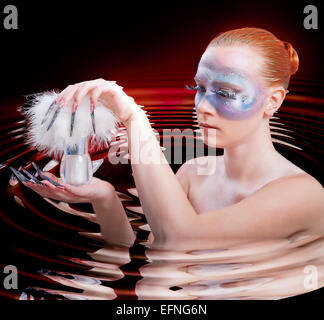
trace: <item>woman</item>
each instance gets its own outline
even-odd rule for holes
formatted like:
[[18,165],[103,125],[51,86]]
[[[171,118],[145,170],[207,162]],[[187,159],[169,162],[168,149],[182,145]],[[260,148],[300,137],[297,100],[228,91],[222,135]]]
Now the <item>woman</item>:
[[[294,234],[322,235],[324,231],[324,190],[318,181],[286,159],[275,150],[270,137],[269,119],[280,107],[286,95],[290,77],[298,68],[298,56],[291,44],[281,41],[268,31],[256,28],[243,28],[222,33],[212,40],[200,60],[195,78],[197,86],[191,88],[196,90],[195,105],[205,144],[224,148],[224,155],[192,159],[184,163],[175,175],[163,155],[144,111],[115,83],[101,79],[70,85],[59,94],[58,102],[67,105],[73,102],[76,108],[85,96],[89,95],[94,106],[99,99],[114,112],[126,126],[134,179],[144,213],[152,231],[152,248],[170,248],[174,250],[221,248],[253,241],[286,238]],[[113,186],[107,182],[94,178],[90,185],[77,187],[64,184],[64,189],[57,188],[45,181],[47,188],[31,183],[24,183],[42,196],[70,202],[91,202],[100,223],[102,233],[107,242],[132,245],[135,236]],[[160,164],[136,162],[140,148],[149,145],[154,156],[162,160]],[[216,169],[205,175],[198,174],[202,159]]]

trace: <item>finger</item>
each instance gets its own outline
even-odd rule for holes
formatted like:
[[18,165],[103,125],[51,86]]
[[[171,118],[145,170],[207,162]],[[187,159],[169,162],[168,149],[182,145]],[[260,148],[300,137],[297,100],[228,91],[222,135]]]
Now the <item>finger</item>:
[[72,112],[72,116],[76,114],[75,113],[77,110],[79,106],[76,102],[74,98],[78,91],[78,88],[76,87],[74,87],[73,91],[71,91],[66,95],[63,98],[62,97],[65,108],[67,106],[71,106]]
[[[116,84],[116,81],[106,81],[102,79],[99,79],[98,82],[99,85],[98,85],[89,92],[90,97],[90,101],[96,106],[100,97],[104,90],[105,91],[113,91],[122,87]],[[104,81],[99,81],[99,80],[103,80]]]
[[[90,90],[102,82],[106,82],[105,81],[104,79],[98,79],[96,80],[86,81],[82,82],[72,85],[68,86],[65,90],[63,90],[58,98],[60,102],[64,101],[65,106],[69,104],[70,102],[74,101],[78,102],[77,105],[79,105],[83,98],[82,95],[85,88],[85,91],[88,87]],[[81,96],[79,99],[77,96],[78,92],[80,92]]]
[[23,184],[29,188],[34,189],[36,185],[36,184],[30,181],[26,182],[22,182]]
[[47,176],[42,173],[44,172],[38,171],[39,176],[43,179],[46,180],[52,184],[57,187],[64,187],[61,184],[55,181]]
[[9,167],[10,169],[19,181],[23,183],[26,182],[30,182],[30,180],[28,179],[22,174],[17,170],[15,168],[11,167]]
[[64,196],[62,194],[62,190],[50,184],[47,180],[43,180],[42,183],[45,185],[38,185],[36,184],[30,187],[33,191],[37,193],[43,197],[48,198],[59,200],[65,199],[64,198]]
[[101,78],[94,81],[93,80],[94,87],[91,88],[88,92],[90,98],[90,102],[92,102],[94,106],[96,106],[98,102],[98,100],[101,95],[103,91],[103,90],[107,88],[107,86],[111,86],[115,85],[118,87],[119,87],[116,83],[116,81],[107,81]]
[[31,179],[38,184],[42,185],[42,184],[39,180],[26,170],[24,169],[21,170],[25,173],[25,175]]
[[42,172],[44,176],[48,176],[47,177],[52,179],[53,180],[58,183],[61,183],[62,181],[62,179],[47,171],[44,171]]
[[64,106],[72,105],[72,112],[76,111],[78,107],[78,106],[75,102],[74,97],[76,94],[78,90],[78,89],[76,86],[73,91],[71,91],[66,95],[65,95],[63,99],[64,99]]
[[77,85],[70,85],[60,93],[57,98],[57,104],[64,103],[65,106],[66,104],[65,102],[69,100],[73,95],[77,88]]
[[57,191],[57,187],[56,187],[48,181],[46,180],[42,180],[41,182],[49,189],[52,191]]
[[99,98],[102,92],[103,87],[102,86],[98,86],[92,90],[90,94],[90,101],[93,103],[94,107],[96,106],[98,102],[98,98]]
[[48,188],[45,184],[41,185],[34,183],[29,182],[25,182],[24,185],[29,188],[33,190],[35,192],[39,194],[44,197],[44,196],[48,196]]
[[73,99],[74,101],[78,106],[81,105],[82,102],[85,97],[89,92],[90,91],[94,89],[95,85],[96,84],[92,82],[92,84],[88,83],[78,88],[78,89],[75,93]]

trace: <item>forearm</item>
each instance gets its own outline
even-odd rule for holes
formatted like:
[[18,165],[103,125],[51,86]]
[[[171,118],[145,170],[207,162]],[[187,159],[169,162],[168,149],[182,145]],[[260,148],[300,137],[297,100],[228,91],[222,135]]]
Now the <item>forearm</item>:
[[101,232],[106,242],[110,244],[131,246],[134,242],[136,237],[134,232],[130,224],[126,213],[121,202],[116,193],[112,188],[105,198],[101,199],[97,199],[91,203],[100,225]]
[[148,119],[143,111],[139,110],[130,121],[126,123],[131,162],[134,178],[141,203],[144,212],[156,240],[154,241],[162,243],[175,237],[181,237],[189,231],[197,216],[197,214],[188,199],[176,176],[173,172],[163,153],[151,127]]

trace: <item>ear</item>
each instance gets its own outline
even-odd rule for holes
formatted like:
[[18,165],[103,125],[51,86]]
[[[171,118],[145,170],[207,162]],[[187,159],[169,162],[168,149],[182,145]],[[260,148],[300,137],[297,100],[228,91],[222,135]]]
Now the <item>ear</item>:
[[285,98],[288,91],[281,86],[277,86],[275,87],[271,87],[269,90],[267,101],[265,107],[265,115],[269,116],[270,117],[278,110]]

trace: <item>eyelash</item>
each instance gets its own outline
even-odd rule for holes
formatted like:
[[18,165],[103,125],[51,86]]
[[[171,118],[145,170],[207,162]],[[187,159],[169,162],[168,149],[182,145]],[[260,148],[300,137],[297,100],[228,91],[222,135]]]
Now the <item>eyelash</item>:
[[[220,89],[216,91],[213,90],[211,91],[219,95],[224,98],[231,99],[235,100],[236,98],[236,94],[232,92],[229,92],[224,89]],[[189,90],[195,90],[199,92],[204,92],[203,88],[199,86],[186,85],[186,88]]]

